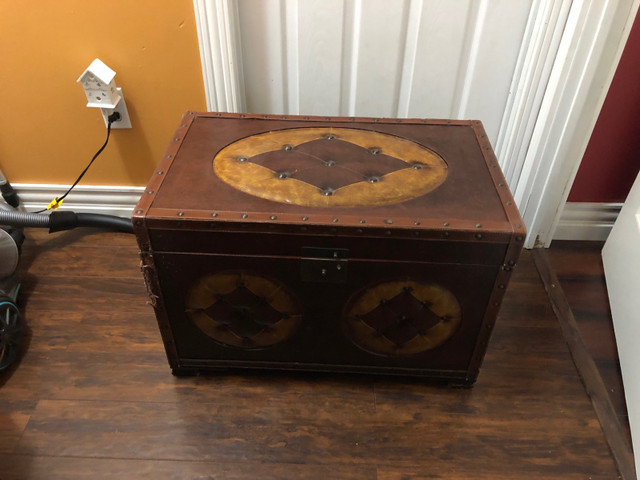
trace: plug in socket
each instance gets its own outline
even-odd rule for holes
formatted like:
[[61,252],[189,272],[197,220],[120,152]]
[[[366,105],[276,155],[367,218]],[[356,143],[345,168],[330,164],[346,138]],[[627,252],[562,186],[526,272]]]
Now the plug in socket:
[[108,125],[108,116],[114,112],[120,113],[120,120],[114,122],[111,126],[112,129],[121,129],[132,128],[132,127],[125,100],[121,88],[117,88],[117,91],[121,98],[113,109],[105,108],[101,108],[102,115],[106,126]]

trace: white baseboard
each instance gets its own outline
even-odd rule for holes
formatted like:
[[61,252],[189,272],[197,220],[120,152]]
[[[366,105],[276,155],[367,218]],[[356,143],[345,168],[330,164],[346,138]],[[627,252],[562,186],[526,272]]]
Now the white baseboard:
[[[604,203],[566,202],[557,228],[554,235],[555,240],[594,240],[605,241],[622,207],[623,203]],[[78,185],[68,196],[60,209],[89,213],[98,213],[129,217],[145,188],[136,186],[94,186]],[[66,185],[36,184],[12,184],[18,193],[27,211],[37,211],[45,208],[54,197],[62,194],[70,187]]]
[[[134,208],[145,188],[134,186],[102,186],[78,185],[65,199],[59,210],[70,210],[80,213],[96,213],[114,215],[124,217],[130,217]],[[62,195],[69,187],[68,185],[34,184],[12,183],[20,198],[25,209],[30,212],[42,210],[57,196]]]
[[564,207],[558,226],[553,237],[554,240],[595,240],[602,241],[606,240],[622,207],[623,203],[602,203],[580,202],[567,202]]

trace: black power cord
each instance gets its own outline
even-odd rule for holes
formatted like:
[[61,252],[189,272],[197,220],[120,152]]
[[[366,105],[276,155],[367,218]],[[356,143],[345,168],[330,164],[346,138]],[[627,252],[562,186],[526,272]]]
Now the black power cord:
[[119,112],[114,112],[107,117],[107,135],[104,143],[96,153],[82,172],[71,186],[62,196],[56,197],[54,199],[46,208],[33,213],[42,213],[50,209],[57,209],[62,202],[81,180],[93,163],[106,147],[110,137],[111,125],[115,122],[119,121],[121,117]]

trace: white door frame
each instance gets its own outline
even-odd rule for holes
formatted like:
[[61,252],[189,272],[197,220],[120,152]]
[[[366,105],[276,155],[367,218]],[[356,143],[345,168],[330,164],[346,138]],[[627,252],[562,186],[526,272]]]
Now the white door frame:
[[[501,162],[528,230],[525,247],[548,247],[617,66],[638,8],[640,0],[536,0],[533,5],[513,82],[512,94],[507,104],[496,147],[498,158],[505,159]],[[194,0],[194,6],[208,109],[212,111],[240,112],[244,110],[244,94],[237,0]]]

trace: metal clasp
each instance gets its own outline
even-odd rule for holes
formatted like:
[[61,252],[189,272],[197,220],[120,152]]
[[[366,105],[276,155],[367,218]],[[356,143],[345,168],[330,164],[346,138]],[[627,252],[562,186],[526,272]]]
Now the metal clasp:
[[348,260],[349,253],[348,249],[338,249],[310,247],[302,247],[301,252],[300,272],[302,281],[309,282],[338,283],[343,283],[347,282]]

